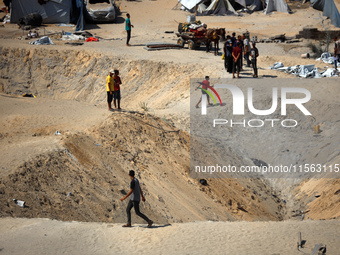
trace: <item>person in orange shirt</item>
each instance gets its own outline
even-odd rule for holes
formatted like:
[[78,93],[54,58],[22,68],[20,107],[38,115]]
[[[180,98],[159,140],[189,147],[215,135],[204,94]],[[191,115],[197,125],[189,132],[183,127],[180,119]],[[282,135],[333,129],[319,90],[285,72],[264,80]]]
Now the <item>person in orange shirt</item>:
[[112,111],[111,104],[113,99],[114,85],[114,80],[113,76],[114,72],[112,69],[109,72],[109,74],[106,79],[107,95],[108,110],[111,111]]

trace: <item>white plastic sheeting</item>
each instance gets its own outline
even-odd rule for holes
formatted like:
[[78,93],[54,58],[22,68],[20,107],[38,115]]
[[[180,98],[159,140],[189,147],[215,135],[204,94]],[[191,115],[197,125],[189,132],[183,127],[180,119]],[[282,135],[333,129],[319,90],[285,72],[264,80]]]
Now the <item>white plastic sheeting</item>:
[[338,76],[339,72],[340,72],[340,68],[337,70],[333,68],[329,68],[323,72],[319,72],[317,68],[313,65],[297,65],[289,67],[284,67],[284,65],[280,62],[275,62],[274,65],[270,67],[273,70],[281,71],[286,73],[295,75],[299,77],[306,78],[316,78],[327,77]]
[[201,3],[205,1],[203,0],[179,0],[179,1],[185,9],[189,10],[193,9],[196,5]]
[[320,58],[317,58],[316,61],[321,61],[321,59],[324,63],[333,64],[334,64],[334,56],[331,54],[327,52],[323,53],[322,53]]
[[267,6],[265,10],[265,14],[268,14],[274,11],[282,12],[286,12],[289,13],[290,11],[290,9],[286,2],[283,0],[267,0]]
[[29,44],[40,45],[48,45],[52,44],[52,45],[54,44],[51,39],[47,36],[46,36],[39,38],[39,39],[29,43]]

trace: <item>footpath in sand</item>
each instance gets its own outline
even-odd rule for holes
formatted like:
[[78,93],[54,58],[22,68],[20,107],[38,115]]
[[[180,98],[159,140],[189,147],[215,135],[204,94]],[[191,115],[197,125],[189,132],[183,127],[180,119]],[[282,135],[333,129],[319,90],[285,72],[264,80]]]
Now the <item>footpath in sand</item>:
[[315,245],[321,243],[326,244],[327,254],[334,255],[339,254],[340,222],[336,220],[324,221],[314,221],[256,222],[195,222],[167,225],[156,225],[151,229],[145,228],[145,225],[137,225],[131,229],[122,228],[120,224],[110,224],[63,222],[44,219],[20,219],[2,218],[0,222],[0,255],[19,254],[31,255],[40,254],[81,254],[86,255],[99,254],[219,254],[234,254],[247,255],[251,254],[272,255],[284,255],[303,254],[297,250],[298,234],[302,232],[302,240],[307,241],[302,250],[311,255]]

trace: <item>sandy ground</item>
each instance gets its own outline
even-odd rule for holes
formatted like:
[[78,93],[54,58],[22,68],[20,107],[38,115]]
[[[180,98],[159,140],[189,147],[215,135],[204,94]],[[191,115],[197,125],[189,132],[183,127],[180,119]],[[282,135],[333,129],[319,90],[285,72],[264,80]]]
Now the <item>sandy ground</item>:
[[[207,74],[212,77],[231,78],[224,70],[221,56],[215,56],[204,49],[193,51],[187,49],[149,52],[143,48],[146,42],[177,42],[177,37],[164,31],[177,31],[178,22],[186,22],[187,13],[172,9],[178,1],[120,1],[122,13],[116,24],[89,25],[86,30],[105,39],[97,43],[86,43],[81,46],[69,46],[56,35],[50,35],[56,45],[44,46],[29,45],[15,24],[6,24],[0,28],[0,174],[0,254],[209,254],[299,254],[296,248],[298,231],[307,242],[305,251],[310,253],[316,243],[327,244],[327,254],[337,254],[339,250],[339,221],[331,219],[339,217],[339,180],[294,180],[289,183],[269,183],[262,180],[208,179],[209,186],[204,186],[189,176],[190,86],[190,78],[202,78]],[[269,15],[259,12],[242,16],[198,17],[210,27],[225,27],[227,31],[239,34],[247,30],[260,39],[283,33],[293,37],[305,26],[323,29],[319,12],[305,5],[300,8],[294,3],[293,14],[275,13]],[[312,157],[338,160],[337,135],[338,125],[331,120],[332,110],[338,117],[339,102],[317,102],[313,106],[316,120],[305,123],[301,139],[311,145],[306,149],[300,144],[293,153],[285,155],[280,149],[284,144],[284,140],[272,150],[278,152],[278,159],[292,161],[298,158],[307,162]],[[314,64],[321,70],[326,68],[327,64],[301,58],[301,54],[311,51],[306,44],[320,42],[306,40],[295,44],[259,44],[259,82],[262,89],[267,84],[274,86],[293,80],[296,86],[308,87],[311,81],[268,69],[269,65],[279,61],[288,66],[299,64]],[[137,224],[133,229],[122,229],[120,223],[125,222],[125,205],[118,200],[128,190],[127,169],[137,169],[148,199],[141,209],[156,221],[155,228],[146,230],[135,218]],[[104,86],[107,70],[117,67],[122,73],[123,113],[108,113]],[[313,80],[312,90],[322,98],[338,95],[337,78]],[[245,151],[238,147],[233,159],[237,164],[252,156],[264,157],[268,161],[273,160],[268,146],[266,154],[251,145]],[[124,19],[126,12],[130,12],[132,24],[136,27],[132,31],[131,47],[125,47]],[[258,137],[265,139],[268,135],[265,131],[250,137],[237,132],[227,137],[235,143],[238,138],[244,146]],[[322,129],[321,138],[325,138],[329,143],[322,142],[323,147],[313,144],[312,125],[320,122]],[[310,210],[306,221],[293,221],[271,222],[275,220],[290,219],[292,210]],[[71,28],[49,25],[39,29],[40,34],[75,30]],[[251,68],[245,68],[238,83],[243,87],[251,82]],[[12,198],[26,200],[28,207],[23,209],[13,203]],[[139,105],[142,101],[147,103],[151,111],[145,114]],[[22,93],[35,93],[38,98],[21,98]],[[329,20],[324,20],[325,28],[340,30],[331,26]],[[90,8],[103,8],[106,4],[96,4]],[[288,196],[291,203],[282,203]],[[53,135],[58,129],[62,136]],[[57,219],[65,222],[48,220],[43,218]],[[315,195],[321,195],[320,199],[315,199]]]
[[145,225],[137,225],[130,229],[124,229],[118,224],[108,224],[65,222],[53,221],[45,219],[20,219],[2,218],[0,228],[0,248],[1,254],[101,254],[235,254],[246,255],[250,254],[273,255],[286,255],[303,254],[297,250],[298,234],[302,233],[302,240],[307,240],[302,250],[308,254],[312,253],[315,245],[321,243],[327,246],[327,254],[337,254],[340,248],[339,239],[339,232],[340,222],[335,220],[327,221],[309,221],[261,222],[196,222],[168,225],[156,225],[150,229],[145,228]]

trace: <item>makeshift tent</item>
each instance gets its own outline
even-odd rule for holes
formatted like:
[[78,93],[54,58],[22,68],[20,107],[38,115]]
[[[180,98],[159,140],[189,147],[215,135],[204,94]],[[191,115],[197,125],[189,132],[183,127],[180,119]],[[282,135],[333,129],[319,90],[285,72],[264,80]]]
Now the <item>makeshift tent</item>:
[[263,0],[246,0],[246,4],[248,9],[251,11],[259,11],[264,9],[264,4]]
[[323,16],[325,16],[331,19],[331,24],[332,24],[336,27],[340,27],[340,15],[338,10],[333,0],[311,0],[311,6],[315,9],[322,11],[323,11]]
[[206,1],[203,0],[179,0],[179,1],[182,5],[182,7],[185,7],[183,8],[189,11],[191,10],[196,11],[194,10],[196,6],[197,5],[198,5]]
[[197,12],[198,15],[224,15],[233,14],[237,15],[237,13],[231,4],[228,0],[213,0],[209,6],[208,6],[204,12],[200,13]]
[[39,13],[43,19],[43,23],[71,23],[71,18],[72,0],[51,0],[46,3],[42,5],[36,0],[26,1],[28,0],[12,0],[11,19],[11,23],[18,23],[19,19],[29,14],[34,13]]
[[246,0],[230,0],[230,2],[235,10],[237,10],[241,9],[246,8],[247,4],[246,6]]
[[284,0],[267,0],[267,5],[265,10],[265,14],[268,14],[274,11],[282,12],[286,12],[288,13],[290,12],[290,8],[289,7]]
[[25,0],[12,0],[11,17],[11,23],[18,23],[19,19],[32,13],[38,13],[42,16],[44,24],[53,23],[73,23],[77,24],[76,30],[83,30],[84,26],[84,20],[83,16],[85,5],[83,0],[52,0],[48,1],[44,4],[40,4],[37,0],[33,0],[29,1]]
[[[179,1],[184,9],[191,12],[196,12],[198,16],[209,15],[220,15],[237,14],[231,3],[227,0],[210,0],[212,1],[206,0],[179,0]],[[246,1],[244,0],[236,0],[239,1]]]

